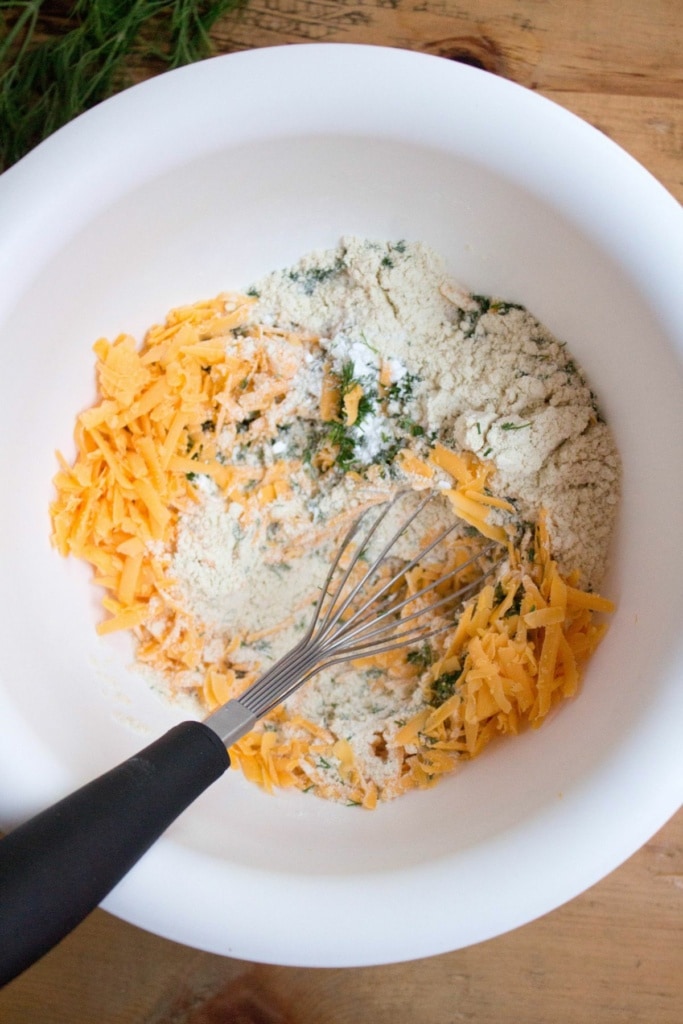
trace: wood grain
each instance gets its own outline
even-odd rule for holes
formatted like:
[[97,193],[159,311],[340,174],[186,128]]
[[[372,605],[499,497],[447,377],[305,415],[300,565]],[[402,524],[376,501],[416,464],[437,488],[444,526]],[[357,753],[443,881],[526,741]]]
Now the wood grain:
[[[351,970],[306,970],[255,965],[201,953],[150,935],[97,910],[72,936],[0,993],[1,1024],[359,1024],[462,1024],[680,1024],[683,1019],[683,812],[679,812],[649,843],[609,877],[562,908],[514,932],[469,949],[406,964]],[[622,146],[654,174],[679,200],[683,200],[683,4],[678,0],[440,0],[250,0],[243,9],[225,18],[214,34],[219,51],[310,41],[371,43],[415,49],[474,64],[535,89],[583,117]],[[136,78],[145,78],[159,70],[151,64],[137,69]]]
[[481,0],[477,4],[455,0],[251,0],[244,8],[225,18],[215,35],[221,50],[312,41],[368,43],[417,49],[459,59],[465,58],[534,89],[575,90],[634,95],[661,95],[683,99],[683,78],[680,54],[682,15],[679,0],[651,0],[646,5],[639,0],[529,0]]
[[395,46],[426,52],[478,66],[544,94],[598,127],[634,156],[679,199],[683,201],[683,4],[678,0],[552,0],[481,0],[477,3],[454,0],[249,0],[245,7],[225,18],[215,34],[221,52],[287,43],[345,42]]
[[471,948],[411,963],[350,970],[294,969],[251,964],[194,951],[149,934],[98,911],[56,949],[0,993],[0,1020],[5,1024],[227,1024],[396,1024],[405,1021],[414,1024],[578,1024],[679,1024],[683,1018],[683,813],[678,814],[626,864],[571,903],[516,931]]

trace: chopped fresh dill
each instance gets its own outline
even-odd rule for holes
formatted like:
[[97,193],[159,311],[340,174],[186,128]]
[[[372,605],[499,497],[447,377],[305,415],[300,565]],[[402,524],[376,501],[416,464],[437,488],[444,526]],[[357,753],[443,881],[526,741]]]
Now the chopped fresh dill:
[[355,425],[359,425],[369,415],[374,411],[374,403],[372,395],[364,392],[359,401]]
[[385,441],[386,446],[379,451],[373,461],[377,466],[391,466],[394,462],[398,453],[404,446],[404,442],[400,439],[390,443]]
[[343,364],[341,370],[338,375],[340,392],[342,397],[348,394],[355,386],[358,382],[354,376],[355,370],[354,365],[352,360],[346,360]]
[[479,307],[479,315],[482,315],[489,311],[492,305],[492,299],[488,296],[476,294],[472,294],[471,298]]
[[426,669],[433,663],[435,656],[434,652],[429,642],[424,642],[420,648],[409,651],[405,658],[407,662],[419,668]]
[[338,274],[343,270],[345,265],[343,258],[338,257],[333,265],[328,267],[312,267],[303,271],[295,270],[289,271],[288,276],[291,281],[298,283],[301,289],[305,294],[310,295],[314,292],[318,284]]
[[455,671],[441,674],[431,685],[431,694],[429,702],[432,706],[439,707],[456,692],[457,682],[462,674],[462,670]]
[[[355,368],[352,360],[345,360],[338,374],[339,398],[338,418],[328,424],[323,439],[338,449],[335,463],[342,471],[347,471],[355,466],[356,462],[357,429],[367,416],[374,412],[376,395],[355,375]],[[363,392],[358,402],[355,421],[349,425],[343,399],[358,386],[362,388]],[[306,452],[303,458],[306,462]]]
[[517,310],[524,311],[525,307],[517,303],[507,301],[495,300],[490,304],[490,311],[500,315],[505,315],[512,310]]
[[464,312],[460,322],[460,326],[463,332],[465,338],[469,339],[474,336],[481,317],[489,312],[503,314],[514,308],[521,308],[512,303],[501,302],[484,295],[473,294],[471,297],[476,304],[477,308],[468,310]]
[[275,574],[280,578],[292,569],[291,564],[284,562],[280,563],[276,563],[268,564],[268,569]]
[[478,317],[488,312],[495,313],[499,315],[505,315],[512,310],[524,310],[525,307],[516,303],[492,298],[488,296],[474,294],[470,297],[476,302],[479,307]]
[[332,445],[338,449],[335,462],[338,467],[345,471],[351,468],[356,460],[356,442],[347,425],[338,421],[333,421],[328,425],[327,438]]
[[513,601],[510,607],[506,612],[504,617],[507,618],[520,614],[523,595],[523,589],[518,586]]
[[501,425],[501,429],[508,431],[519,430],[527,428],[531,426],[530,422],[519,424],[515,424],[511,422],[506,422]]
[[425,429],[411,418],[406,416],[398,420],[399,427],[409,433],[412,437],[423,436],[425,433]]
[[360,338],[361,342],[375,354],[379,354],[378,349],[370,343],[364,333],[365,332],[360,332]]
[[245,419],[237,423],[235,428],[237,433],[242,433],[248,431],[250,424],[261,415],[260,410],[256,410],[249,413]]
[[400,378],[388,387],[387,397],[389,401],[396,401],[402,403],[406,403],[414,397],[416,387],[420,383],[421,379],[419,375],[407,372]]
[[358,386],[364,390],[358,404],[356,419],[353,425],[359,425],[365,417],[374,411],[374,393],[355,373],[355,368],[352,360],[346,360],[342,366],[339,376],[340,408],[340,415],[343,419],[345,415],[342,400]]

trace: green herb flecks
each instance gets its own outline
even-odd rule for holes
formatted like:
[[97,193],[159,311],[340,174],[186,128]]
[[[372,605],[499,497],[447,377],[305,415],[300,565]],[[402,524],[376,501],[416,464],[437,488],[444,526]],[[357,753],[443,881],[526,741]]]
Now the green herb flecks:
[[417,423],[410,417],[407,416],[399,419],[398,424],[400,428],[408,433],[413,437],[423,436],[425,433],[424,427]]
[[505,614],[505,617],[508,618],[520,614],[523,595],[523,589],[519,586],[511,605]]
[[492,312],[501,315],[506,315],[513,310],[525,311],[525,306],[513,302],[497,300],[491,302],[489,309]]
[[[504,614],[505,619],[520,614],[521,608],[521,603],[523,595],[523,590],[520,586],[516,586],[515,592],[512,603]],[[495,587],[494,592],[494,605],[501,605],[508,595],[502,583],[498,582]]]
[[392,254],[397,254],[402,255],[406,252],[407,244],[405,240],[399,240],[399,241],[388,246],[388,253],[381,259],[380,266],[385,269],[393,269],[396,264]]
[[19,160],[25,153],[68,121],[133,82],[132,68],[142,60],[156,60],[160,71],[202,59],[212,52],[210,33],[217,20],[244,0],[78,0],[70,5],[62,33],[54,35],[55,19],[48,14],[44,0],[0,1],[0,172]]
[[302,291],[307,295],[312,295],[318,285],[323,282],[341,273],[346,266],[342,257],[338,257],[332,265],[327,267],[312,267],[305,270],[293,270],[289,272],[288,276],[290,280],[297,283]]
[[421,669],[427,669],[434,661],[435,655],[430,643],[426,642],[419,648],[409,651],[405,658],[407,662]]
[[351,360],[347,360],[343,365],[339,375],[340,407],[339,413],[342,419],[345,415],[343,405],[343,399],[358,386],[364,390],[358,404],[357,413],[353,426],[357,426],[370,414],[375,410],[375,394],[369,388],[367,383],[356,376],[354,364]]
[[476,304],[476,308],[465,311],[460,322],[460,326],[466,338],[470,338],[474,336],[478,324],[481,317],[490,312],[499,315],[506,315],[513,310],[524,310],[524,307],[516,303],[498,300],[484,295],[474,294],[470,297]]
[[[367,416],[375,411],[376,394],[368,388],[368,384],[356,376],[355,368],[352,360],[346,360],[338,373],[339,405],[336,420],[329,423],[324,439],[337,449],[335,464],[345,472],[353,468],[357,462],[356,448],[359,438],[359,427]],[[358,403],[356,417],[353,424],[349,424],[343,400],[358,386],[362,388],[363,392]]]
[[457,687],[457,683],[462,674],[461,670],[441,674],[433,683],[432,682],[429,703],[435,707],[439,707],[455,694]]
[[237,433],[243,433],[248,431],[251,423],[261,415],[260,410],[254,410],[248,414],[248,416],[243,420],[237,423],[235,428]]
[[406,372],[401,378],[390,385],[387,393],[387,397],[390,402],[397,402],[404,404],[408,402],[414,398],[416,389],[421,380],[419,375],[408,372]]
[[350,428],[340,421],[335,421],[329,424],[327,432],[327,439],[337,450],[335,464],[345,472],[352,468],[356,461],[356,440],[352,434]]
[[531,422],[528,422],[519,424],[515,424],[511,422],[506,422],[501,425],[501,429],[507,431],[514,431],[528,428],[531,426]]

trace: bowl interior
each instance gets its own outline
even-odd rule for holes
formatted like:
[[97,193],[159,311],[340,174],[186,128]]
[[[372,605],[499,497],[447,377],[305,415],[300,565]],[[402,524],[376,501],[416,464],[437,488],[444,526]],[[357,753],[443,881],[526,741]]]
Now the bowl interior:
[[[242,286],[314,248],[334,246],[342,235],[425,241],[443,254],[454,276],[471,290],[523,302],[570,348],[586,370],[617,438],[624,462],[623,503],[605,591],[619,603],[607,637],[590,664],[580,698],[562,708],[540,731],[502,743],[433,790],[412,794],[368,814],[298,794],[267,796],[231,771],[188,811],[113,894],[107,905],[130,920],[176,939],[244,958],[314,965],[379,962],[431,954],[481,940],[547,911],[595,881],[629,855],[676,809],[676,794],[663,779],[679,756],[674,727],[680,710],[680,545],[671,546],[683,527],[683,474],[672,444],[681,437],[681,314],[660,297],[671,294],[671,268],[633,245],[633,225],[625,220],[620,241],[617,212],[628,208],[626,186],[662,201],[658,185],[584,125],[586,154],[594,145],[619,172],[604,222],[586,223],[582,176],[573,195],[567,177],[543,188],[508,168],[496,143],[473,145],[450,129],[441,143],[407,126],[403,132],[333,131],[322,117],[319,125],[250,139],[220,128],[207,153],[178,155],[135,184],[101,189],[91,211],[59,212],[62,231],[35,254],[33,269],[9,303],[2,327],[5,361],[0,409],[3,441],[2,562],[0,775],[2,821],[7,825],[125,757],[184,715],[154,694],[132,666],[132,649],[126,638],[96,638],[97,600],[84,567],[61,559],[49,547],[47,510],[57,447],[69,457],[74,415],[94,399],[92,344],[98,336],[141,332],[173,306]],[[453,95],[476,96],[478,73],[448,66]],[[501,83],[503,103],[534,118],[539,101]],[[553,164],[552,147],[540,136],[529,159]],[[268,929],[254,925],[253,905],[267,910]],[[322,898],[327,913],[309,913]],[[225,86],[234,85],[229,57]]]

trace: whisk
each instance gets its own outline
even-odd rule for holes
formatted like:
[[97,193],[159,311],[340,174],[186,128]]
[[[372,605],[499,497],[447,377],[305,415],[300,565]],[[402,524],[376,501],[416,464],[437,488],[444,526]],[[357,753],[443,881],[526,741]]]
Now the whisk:
[[[0,844],[0,985],[8,982],[51,948],[93,910],[165,830],[231,764],[227,748],[314,675],[335,664],[382,653],[424,641],[454,626],[454,612],[494,574],[502,558],[498,544],[490,543],[458,565],[412,592],[404,585],[408,573],[421,563],[459,527],[456,519],[443,528],[413,558],[397,557],[398,543],[436,495],[430,490],[384,540],[381,531],[389,525],[388,515],[409,492],[399,492],[389,501],[366,510],[352,523],[334,557],[309,626],[300,641],[240,696],[214,711],[204,722],[188,721],[174,727],[148,747],[15,829]],[[370,558],[373,543],[378,544],[379,552]]]
[[[398,585],[414,567],[421,563],[458,528],[458,520],[453,521],[408,561],[403,560],[399,568],[377,589],[372,589],[371,582],[393,552],[398,542],[436,495],[430,490],[383,544],[358,581],[349,585],[359,563],[395,505],[412,492],[399,491],[391,500],[365,510],[351,525],[336,552],[311,621],[302,639],[267,671],[238,699],[229,701],[207,718],[206,722],[229,747],[252,728],[256,721],[281,703],[310,678],[337,663],[359,659],[424,642],[439,633],[454,628],[452,615],[439,626],[425,627],[438,611],[455,609],[480,589],[483,583],[497,568],[500,558],[487,562],[499,546],[493,541],[451,570],[405,597],[400,590],[394,600],[383,600],[397,592]],[[425,605],[423,599],[478,564],[481,568],[475,578]],[[368,515],[374,512],[376,516],[358,544],[353,543]],[[350,550],[352,554],[338,579],[339,569]]]

